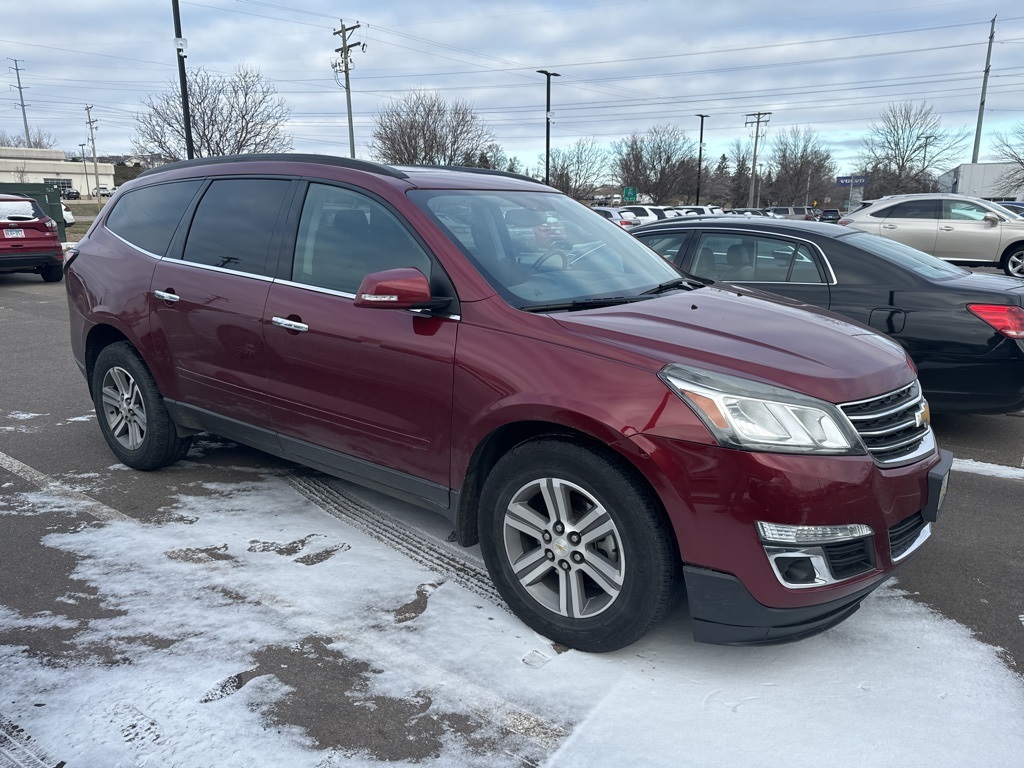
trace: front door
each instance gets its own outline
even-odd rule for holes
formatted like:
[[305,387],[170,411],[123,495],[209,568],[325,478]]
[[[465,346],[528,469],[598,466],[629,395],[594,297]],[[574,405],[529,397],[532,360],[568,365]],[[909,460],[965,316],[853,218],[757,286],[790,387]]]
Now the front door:
[[289,279],[275,281],[269,291],[263,323],[268,355],[268,384],[273,420],[285,450],[331,469],[358,468],[359,473],[402,487],[446,506],[449,483],[452,395],[457,320],[408,311],[353,307],[357,287],[367,273],[399,267],[415,267],[430,277],[432,259],[391,210],[366,194],[326,184],[311,184],[305,197]]

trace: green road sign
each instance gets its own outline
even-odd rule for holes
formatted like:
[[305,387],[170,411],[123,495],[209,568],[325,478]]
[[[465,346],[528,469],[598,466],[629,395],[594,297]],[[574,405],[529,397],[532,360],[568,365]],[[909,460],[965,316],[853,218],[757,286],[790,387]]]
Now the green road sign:
[[634,187],[625,187],[623,191],[623,197],[624,201],[629,202],[636,202],[637,198],[637,189]]

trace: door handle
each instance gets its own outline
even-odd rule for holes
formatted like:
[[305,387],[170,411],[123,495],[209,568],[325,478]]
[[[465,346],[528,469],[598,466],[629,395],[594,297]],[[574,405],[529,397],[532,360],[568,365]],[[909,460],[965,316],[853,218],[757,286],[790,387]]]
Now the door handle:
[[180,297],[172,292],[168,291],[164,291],[156,290],[153,294],[160,300],[172,303],[180,301]]
[[896,225],[892,224],[884,224],[883,223],[882,228],[887,229],[896,229],[897,227]]
[[272,324],[290,331],[299,332],[305,332],[309,330],[309,325],[298,321],[276,316],[272,318]]
[[955,231],[955,227],[948,225],[943,225],[938,228],[942,231]]

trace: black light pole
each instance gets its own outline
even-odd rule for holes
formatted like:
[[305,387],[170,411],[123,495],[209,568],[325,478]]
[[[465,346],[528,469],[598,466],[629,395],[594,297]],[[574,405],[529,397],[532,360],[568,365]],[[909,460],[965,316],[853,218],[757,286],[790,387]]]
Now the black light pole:
[[194,152],[188,96],[185,62],[185,48],[187,44],[181,33],[180,17],[178,0],[172,0],[172,7],[174,23],[175,44],[177,52],[178,66],[181,94],[184,132],[187,158],[194,159]]
[[704,143],[703,138],[704,120],[710,115],[702,114],[694,115],[700,118],[699,146],[698,153],[698,159],[697,180],[695,205],[700,205],[700,189],[702,173],[702,156]]
[[545,174],[544,183],[549,184],[550,148],[551,103],[551,77],[560,76],[559,73],[551,72],[544,70],[537,70],[538,73],[545,75],[546,79],[546,139],[545,162]]

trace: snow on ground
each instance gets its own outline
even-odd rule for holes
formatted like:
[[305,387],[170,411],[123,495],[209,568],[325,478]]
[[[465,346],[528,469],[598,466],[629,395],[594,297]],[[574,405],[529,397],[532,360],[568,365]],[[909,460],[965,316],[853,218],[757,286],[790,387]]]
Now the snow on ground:
[[[973,639],[969,631],[910,600],[894,584],[877,591],[849,621],[819,636],[795,644],[760,648],[729,648],[693,644],[684,603],[653,633],[629,649],[601,656],[555,648],[500,607],[440,576],[308,501],[282,476],[263,476],[241,485],[208,485],[177,497],[156,522],[80,520],[80,525],[47,535],[43,543],[77,561],[67,593],[68,616],[50,612],[27,616],[0,607],[0,633],[44,627],[65,637],[60,654],[31,653],[16,645],[0,646],[0,724],[20,726],[38,750],[72,768],[251,766],[550,766],[731,766],[753,768],[783,765],[1024,766],[1024,683],[1000,663],[996,650]],[[45,492],[0,495],[0,516],[40,514],[54,507],[75,516],[74,502]],[[74,606],[98,601],[102,607],[87,621],[74,620]]]

